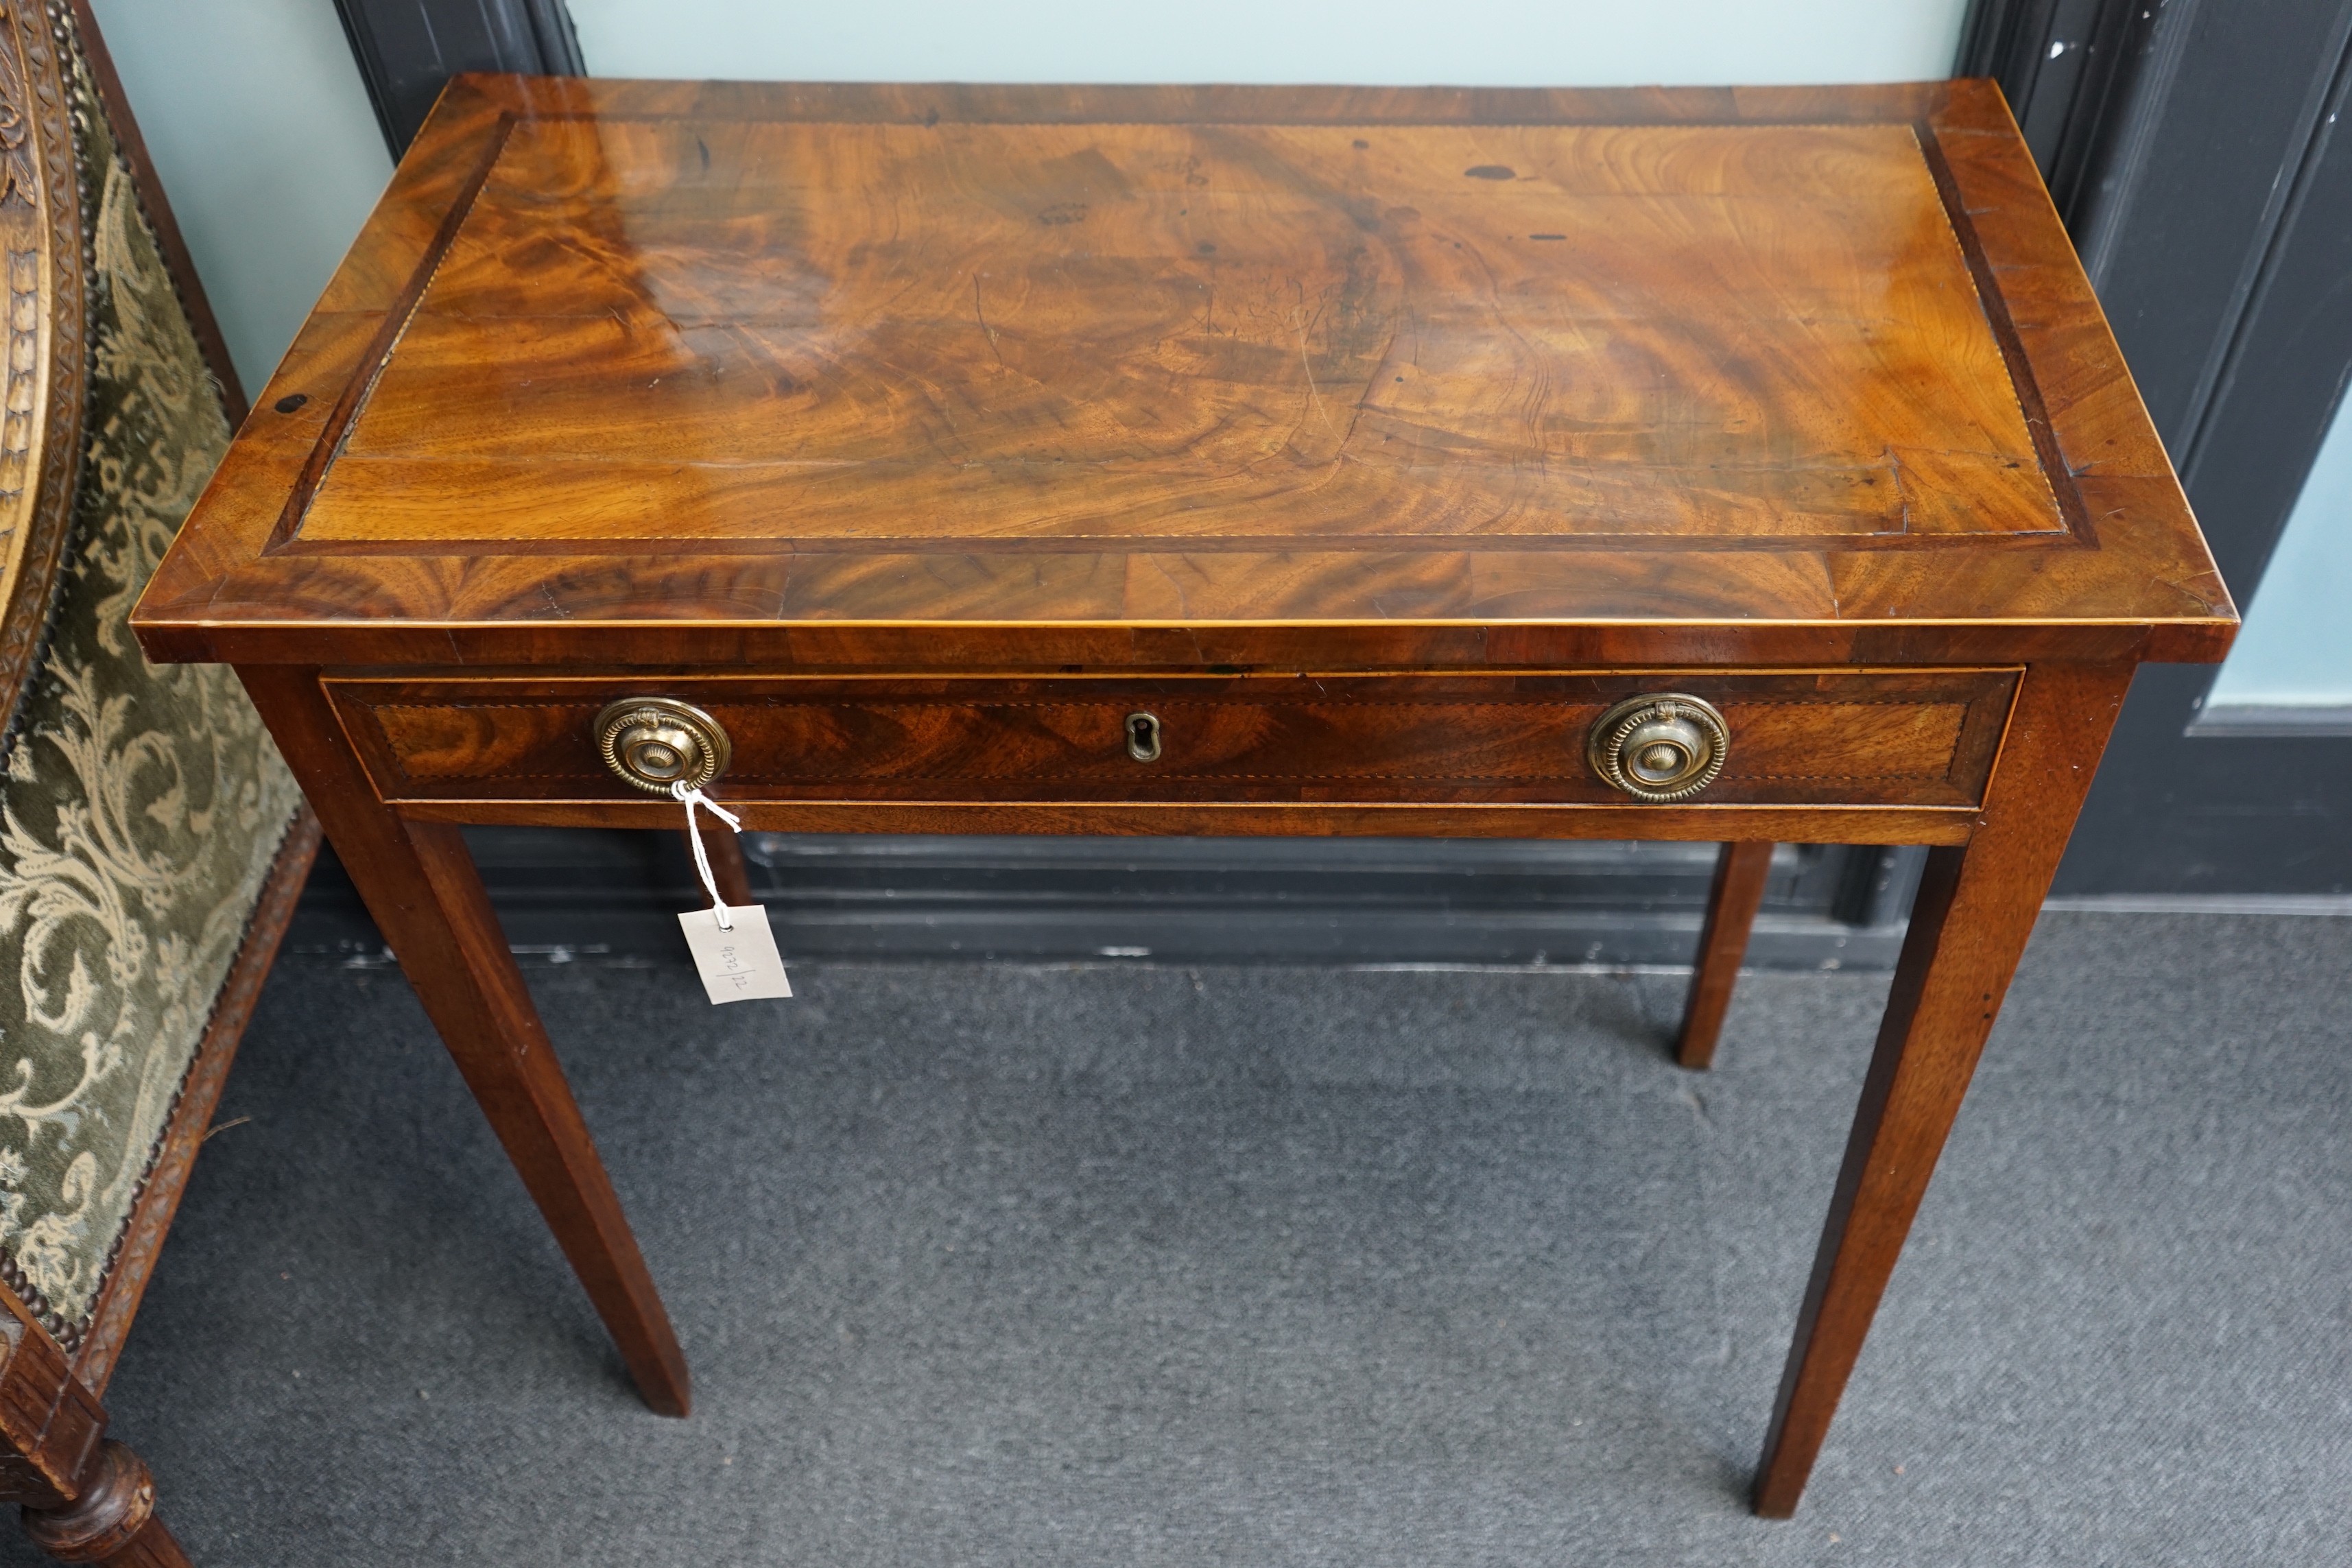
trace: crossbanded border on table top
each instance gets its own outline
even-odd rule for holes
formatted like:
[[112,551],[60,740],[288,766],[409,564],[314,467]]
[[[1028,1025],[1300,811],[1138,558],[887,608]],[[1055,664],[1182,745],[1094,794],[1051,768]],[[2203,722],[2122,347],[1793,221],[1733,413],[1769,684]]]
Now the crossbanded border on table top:
[[[813,639],[847,665],[904,662],[915,629],[957,660],[1020,658],[1019,639],[1052,634],[1036,658],[1139,663],[1126,645],[1155,626],[1200,629],[1238,663],[1284,657],[1273,644],[1380,645],[1382,659],[1416,660],[1454,626],[1549,628],[1578,644],[1560,658],[1615,658],[1616,627],[1654,629],[1661,658],[1971,660],[2049,657],[2212,658],[2226,645],[2235,615],[2021,142],[1989,82],[1865,89],[1563,90],[961,88],[663,83],[467,77],[454,84],[264,396],[183,547],[141,609],[142,637],[163,658],[407,662],[446,648],[477,664],[593,656],[616,664],[803,657]],[[1979,312],[2020,416],[2044,512],[2017,528],[1842,535],[1456,533],[1440,538],[1265,531],[1255,538],[1136,531],[1122,538],[1024,538],[932,527],[854,539],[782,526],[751,537],[641,537],[604,519],[576,539],[472,526],[463,507],[411,537],[362,538],[365,525],[308,531],[288,500],[310,458],[366,447],[368,421],[331,437],[333,410],[400,342],[394,309],[431,249],[463,250],[461,196],[490,172],[484,150],[509,121],[583,115],[916,126],[971,122],[1320,126],[1522,124],[1897,126],[1920,147],[1957,287],[2003,307]]]

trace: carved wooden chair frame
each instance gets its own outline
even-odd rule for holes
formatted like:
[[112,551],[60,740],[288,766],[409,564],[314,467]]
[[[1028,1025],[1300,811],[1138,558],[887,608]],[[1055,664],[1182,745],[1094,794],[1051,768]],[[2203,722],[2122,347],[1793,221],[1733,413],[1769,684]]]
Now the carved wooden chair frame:
[[[41,661],[44,636],[72,529],[80,474],[89,365],[90,216],[75,145],[71,51],[78,43],[121,157],[234,426],[247,412],[239,385],[86,0],[0,5],[0,251],[5,251],[6,305],[5,413],[0,426],[0,687],[9,710]],[[305,806],[285,836],[151,1159],[89,1315],[68,1323],[7,1256],[0,1253],[0,1498],[22,1504],[26,1532],[41,1550],[63,1561],[169,1566],[186,1561],[154,1510],[154,1488],[139,1457],[109,1436],[103,1395],[215,1110],[234,1053],[319,845],[319,827]]]

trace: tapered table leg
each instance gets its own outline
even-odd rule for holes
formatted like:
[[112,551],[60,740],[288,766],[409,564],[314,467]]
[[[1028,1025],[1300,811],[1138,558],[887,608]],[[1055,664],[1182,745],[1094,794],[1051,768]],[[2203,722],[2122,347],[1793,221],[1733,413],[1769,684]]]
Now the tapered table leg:
[[[698,819],[694,833],[699,837],[722,900],[730,908],[746,908],[756,901],[751,885],[746,860],[738,833],[722,823],[704,823]],[[693,854],[690,839],[687,849]]]
[[1792,1515],[2039,910],[2129,683],[2130,668],[2042,664],[2027,672],[1976,835],[1968,846],[1934,849],[1925,873],[1794,1337],[1755,1484],[1754,1509],[1769,1518]]
[[1692,981],[1675,1050],[1677,1062],[1685,1068],[1702,1070],[1709,1067],[1766,886],[1773,847],[1769,841],[1723,844],[1711,887]]
[[316,670],[250,666],[238,672],[412,985],[618,1346],[646,1403],[658,1413],[684,1416],[690,1404],[688,1371],[662,1303],[457,827],[406,821],[379,803],[318,683]]

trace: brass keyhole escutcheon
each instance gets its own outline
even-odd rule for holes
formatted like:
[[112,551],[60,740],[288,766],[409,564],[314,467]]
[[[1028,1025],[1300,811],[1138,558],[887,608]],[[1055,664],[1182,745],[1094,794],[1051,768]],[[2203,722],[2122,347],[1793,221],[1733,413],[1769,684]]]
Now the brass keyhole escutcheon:
[[1125,722],[1126,746],[1129,756],[1139,762],[1150,763],[1160,759],[1162,745],[1162,728],[1160,719],[1146,710],[1128,714]]
[[732,746],[723,728],[709,714],[689,704],[667,698],[626,698],[609,704],[598,716],[594,727],[599,752],[607,766],[624,781],[650,793],[667,795],[676,783],[698,789],[711,783],[728,766]]
[[1594,772],[1612,785],[1643,802],[1665,804],[1690,798],[1711,785],[1723,771],[1729,746],[1728,729],[1720,712],[1703,700],[1678,692],[1632,697],[1611,707],[1588,731],[1587,758]]

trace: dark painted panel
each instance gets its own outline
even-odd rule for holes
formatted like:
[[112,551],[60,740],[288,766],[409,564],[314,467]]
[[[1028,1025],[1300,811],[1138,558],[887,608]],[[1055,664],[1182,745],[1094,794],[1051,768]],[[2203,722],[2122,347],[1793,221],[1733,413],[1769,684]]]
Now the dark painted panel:
[[1977,0],[1967,21],[1957,76],[1990,76],[2000,82],[2063,217],[2074,223],[2106,163],[2113,132],[2122,122],[2121,110],[2150,53],[2158,8],[2143,0]]
[[582,75],[585,70],[564,0],[334,0],[394,159],[400,158],[449,77],[466,70],[509,71],[547,75]]
[[[1965,37],[1962,72],[1997,75],[2020,116],[2232,592],[2248,605],[2322,441],[2352,363],[2352,159],[2335,117],[2344,106],[2352,0],[1978,0]],[[2141,671],[2056,883],[2059,893],[2338,892],[2352,887],[2352,737],[2185,733],[2215,672],[2208,668],[2148,667]],[[2084,39],[2081,68],[2064,68]]]
[[[2176,79],[2161,93],[2143,86],[2145,163],[2100,215],[2108,264],[2101,291],[2225,576],[2242,608],[2250,603],[2327,429],[2352,360],[2352,149],[2336,118],[2345,106],[2352,4],[2203,5],[2166,67]],[[2339,892],[2352,887],[2352,738],[2185,734],[2213,677],[2211,668],[2152,667],[2142,670],[2057,882],[2058,892]]]
[[2352,739],[2182,737],[2180,721],[2210,677],[2201,667],[2144,666],[2061,873],[2057,893],[2338,893],[2352,890]]
[[2346,5],[2302,0],[2229,0],[2223,5],[2171,0],[2159,26],[2186,27],[2185,36],[2159,36],[2156,67],[2138,84],[2125,111],[2144,123],[2102,174],[2102,191],[2077,220],[2076,237],[2122,347],[2178,467],[2193,451],[2215,376],[2254,297],[2295,170],[2324,114],[2347,20]]

